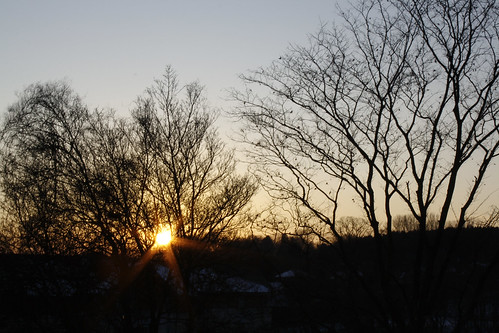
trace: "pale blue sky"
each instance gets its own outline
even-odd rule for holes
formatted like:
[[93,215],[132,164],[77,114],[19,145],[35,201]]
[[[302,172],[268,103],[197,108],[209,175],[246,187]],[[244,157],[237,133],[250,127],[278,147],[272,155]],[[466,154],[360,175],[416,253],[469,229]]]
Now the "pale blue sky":
[[[230,108],[230,104],[224,101],[226,89],[240,85],[238,75],[248,70],[269,64],[285,52],[290,43],[307,44],[308,34],[316,32],[322,24],[337,20],[336,2],[340,1],[345,4],[348,0],[142,0],[74,0],[0,0],[0,114],[4,114],[8,106],[16,101],[16,94],[31,83],[63,79],[70,83],[91,107],[113,108],[122,115],[127,114],[137,96],[153,83],[153,79],[160,76],[167,64],[176,69],[183,84],[197,79],[206,86],[209,103],[215,107]],[[482,194],[493,203],[497,203],[497,174],[493,171],[486,180],[487,185]],[[220,133],[224,138],[234,127],[221,119]]]
[[77,93],[91,106],[110,107],[120,112],[128,112],[135,98],[151,85],[154,78],[161,75],[166,64],[177,70],[182,83],[198,80],[206,86],[210,103],[214,106],[224,106],[225,89],[241,84],[236,76],[249,69],[267,65],[282,54],[290,43],[304,44],[307,39],[307,34],[316,32],[322,23],[331,22],[335,16],[337,0],[245,0],[131,1],[5,0],[0,0],[0,109],[2,114],[16,99],[15,93],[34,82],[63,79],[69,82]]

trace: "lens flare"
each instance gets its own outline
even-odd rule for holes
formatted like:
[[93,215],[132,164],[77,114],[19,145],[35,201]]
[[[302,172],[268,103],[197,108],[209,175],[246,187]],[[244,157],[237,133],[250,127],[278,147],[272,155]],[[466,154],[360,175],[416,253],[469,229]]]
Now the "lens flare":
[[164,227],[166,228],[161,229],[159,233],[156,236],[156,245],[160,246],[164,246],[169,244],[172,240],[172,234],[170,228]]

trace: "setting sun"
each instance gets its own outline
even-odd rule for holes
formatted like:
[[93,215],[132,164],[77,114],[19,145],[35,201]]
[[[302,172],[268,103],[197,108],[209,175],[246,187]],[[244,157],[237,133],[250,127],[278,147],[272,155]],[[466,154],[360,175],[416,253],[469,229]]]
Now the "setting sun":
[[167,245],[171,242],[172,238],[172,236],[170,228],[166,228],[166,227],[162,229],[161,230],[156,236],[156,245],[162,246]]

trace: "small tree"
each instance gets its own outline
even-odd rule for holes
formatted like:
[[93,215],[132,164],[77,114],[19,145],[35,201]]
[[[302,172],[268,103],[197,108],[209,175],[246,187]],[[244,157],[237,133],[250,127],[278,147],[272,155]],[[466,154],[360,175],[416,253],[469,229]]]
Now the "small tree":
[[[398,215],[393,218],[393,230],[399,232],[406,232],[417,231],[419,228],[419,224],[417,219],[413,215],[407,214],[409,215]],[[438,229],[438,216],[430,213],[427,218],[426,226],[427,230],[434,230]]]

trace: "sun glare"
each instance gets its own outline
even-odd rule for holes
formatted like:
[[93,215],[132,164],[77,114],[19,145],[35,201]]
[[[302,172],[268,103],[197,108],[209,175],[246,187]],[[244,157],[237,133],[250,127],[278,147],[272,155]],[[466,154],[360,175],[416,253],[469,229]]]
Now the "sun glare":
[[161,246],[167,245],[171,242],[172,238],[171,230],[168,228],[163,228],[156,236],[156,245]]

